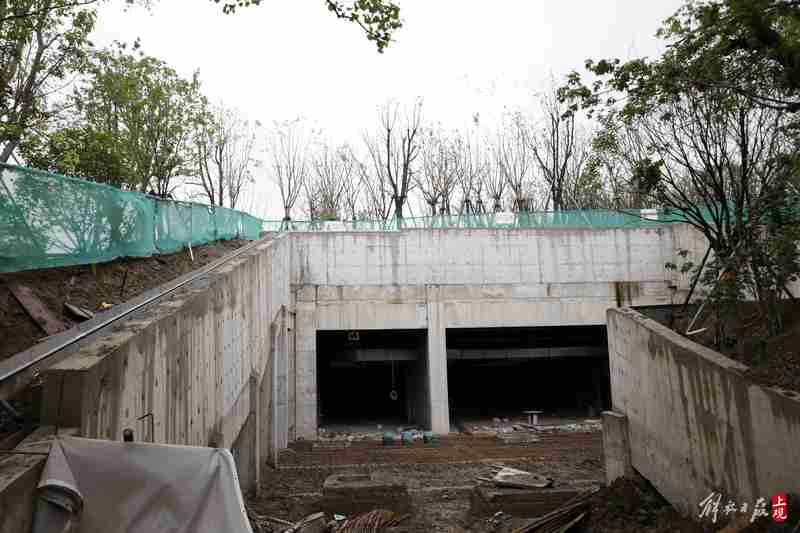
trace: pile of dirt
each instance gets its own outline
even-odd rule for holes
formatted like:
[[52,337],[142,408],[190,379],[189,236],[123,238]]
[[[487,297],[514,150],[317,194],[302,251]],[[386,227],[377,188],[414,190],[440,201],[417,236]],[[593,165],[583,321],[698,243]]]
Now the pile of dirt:
[[584,533],[671,533],[675,532],[688,533],[756,533],[767,532],[772,524],[768,519],[762,518],[751,524],[750,516],[744,515],[736,517],[718,517],[716,524],[710,520],[698,522],[682,516],[655,490],[649,482],[640,476],[628,478],[619,478],[609,486],[603,488],[593,496],[589,513],[580,525]]
[[65,309],[65,302],[93,312],[127,301],[140,294],[210,263],[246,243],[243,239],[217,242],[193,248],[194,262],[187,251],[144,258],[124,258],[101,264],[34,270],[12,273],[0,274],[0,338],[4,340],[0,345],[0,361],[31,347],[47,335],[29,315],[8,288],[10,283],[17,283],[29,287],[50,312],[63,322],[67,329],[81,321]]
[[[782,332],[776,336],[768,336],[766,323],[755,304],[748,302],[740,304],[735,313],[729,313],[723,318],[718,317],[713,310],[704,313],[693,325],[693,329],[706,328],[702,332],[687,337],[692,340],[717,351],[749,367],[748,376],[756,382],[768,386],[773,386],[800,393],[800,301],[787,301],[781,304]],[[672,328],[684,335],[694,313],[689,313],[675,320]]]

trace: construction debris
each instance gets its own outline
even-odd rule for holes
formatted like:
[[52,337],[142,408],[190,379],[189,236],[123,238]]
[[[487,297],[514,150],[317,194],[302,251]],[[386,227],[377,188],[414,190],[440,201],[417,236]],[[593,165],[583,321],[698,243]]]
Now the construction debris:
[[321,512],[317,512],[304,518],[284,531],[283,533],[324,533],[327,529],[325,513]]
[[379,424],[376,431],[354,432],[336,432],[330,431],[325,428],[319,428],[317,443],[313,446],[316,448],[346,448],[351,442],[370,441],[381,441],[385,444],[410,444],[414,442],[422,440],[428,443],[434,442],[433,434],[430,432],[425,432],[415,427],[406,428],[398,427],[396,431],[389,430],[385,429]]
[[390,528],[395,527],[408,518],[408,515],[403,516],[392,511],[384,510],[374,510],[367,513],[363,514],[351,519],[347,519],[335,529],[332,533],[379,533],[387,531]]
[[588,512],[590,504],[590,497],[596,493],[598,488],[581,494],[566,504],[555,510],[542,516],[531,520],[525,524],[514,529],[511,533],[567,533],[583,519]]
[[491,465],[497,470],[492,478],[478,477],[479,481],[489,482],[499,487],[521,488],[523,489],[552,487],[553,483],[552,479],[541,475],[500,465]]
[[86,309],[72,304],[66,301],[64,304],[65,309],[76,318],[86,320],[93,318],[94,314],[90,311]]
[[586,419],[580,422],[552,425],[545,425],[531,426],[527,424],[520,424],[526,427],[541,432],[555,431],[570,432],[597,432],[602,431],[602,421],[599,419]]
[[540,438],[531,432],[525,431],[512,431],[510,432],[498,432],[497,437],[500,440],[505,444],[522,444],[535,442],[539,442]]
[[28,314],[47,335],[51,336],[66,330],[66,328],[62,321],[57,318],[38,297],[30,287],[17,283],[9,283],[8,287],[11,292]]
[[247,515],[254,533],[272,533],[284,530],[287,526],[294,527],[294,523],[270,516],[261,514],[252,509],[248,504],[246,510]]

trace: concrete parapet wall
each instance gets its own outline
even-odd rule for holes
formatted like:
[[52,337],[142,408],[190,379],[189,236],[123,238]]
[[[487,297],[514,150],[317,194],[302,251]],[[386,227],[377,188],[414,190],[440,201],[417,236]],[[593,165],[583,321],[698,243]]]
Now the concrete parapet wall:
[[[286,445],[288,416],[286,392],[287,370],[286,313],[290,302],[289,283],[290,261],[289,238],[282,237],[270,242],[262,242],[218,269],[124,321],[103,338],[82,348],[78,353],[50,368],[45,374],[43,417],[46,423],[79,426],[82,436],[120,440],[124,428],[133,428],[136,440],[173,444],[230,447],[236,442],[237,449],[269,454]],[[256,426],[246,428],[254,443],[244,443],[240,438],[242,427],[249,421]],[[259,404],[265,417],[257,421]]]
[[609,309],[608,314],[608,332],[613,410],[627,416],[631,463],[644,476],[674,505],[686,514],[699,513],[698,504],[712,492],[723,493],[724,503],[729,498],[740,504],[748,501],[751,508],[758,498],[769,498],[777,492],[800,494],[800,395],[757,385],[744,376],[746,367],[714,351],[701,346],[630,309]]
[[467,285],[500,284],[544,285],[565,283],[663,281],[670,278],[664,267],[665,262],[674,260],[676,242],[692,244],[687,237],[681,238],[673,234],[676,226],[666,225],[655,229],[611,229],[607,230],[577,229],[572,230],[542,229],[411,230],[396,232],[293,233],[293,264],[292,283],[298,285],[394,285],[455,284]]

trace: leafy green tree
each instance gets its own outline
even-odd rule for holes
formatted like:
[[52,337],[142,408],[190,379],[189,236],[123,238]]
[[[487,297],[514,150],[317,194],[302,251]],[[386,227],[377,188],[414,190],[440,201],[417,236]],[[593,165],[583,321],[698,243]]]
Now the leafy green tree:
[[189,80],[181,77],[162,61],[143,54],[135,44],[133,53],[128,53],[125,45],[118,44],[113,48],[95,52],[87,70],[88,80],[76,88],[71,101],[90,131],[95,132],[96,138],[112,139],[128,170],[125,177],[130,188],[144,191],[150,189],[164,197],[172,193],[177,185],[175,178],[184,174],[191,162],[190,137],[202,115],[204,100],[200,92],[200,84],[198,72]]
[[[623,160],[627,168],[629,192],[639,206],[663,207],[699,230],[708,241],[714,256],[705,273],[712,299],[731,310],[742,297],[753,297],[759,304],[766,329],[773,335],[780,323],[775,302],[786,293],[786,286],[800,271],[797,256],[786,251],[796,247],[795,235],[786,229],[800,225],[800,212],[796,208],[799,198],[793,178],[798,170],[798,140],[795,132],[798,89],[790,56],[796,58],[797,3],[785,0],[690,2],[665,22],[658,34],[669,42],[667,52],[655,59],[586,61],[586,67],[596,78],[588,85],[577,72],[570,75],[559,96],[570,103],[569,114],[581,109],[599,117],[604,130],[595,148],[606,155],[628,154]],[[783,201],[796,206],[786,210]],[[633,142],[634,150],[624,148]]]
[[697,93],[724,88],[765,107],[788,111],[800,111],[800,0],[707,0],[703,1],[689,1],[662,25],[656,35],[668,42],[668,47],[664,55],[653,61],[641,58],[623,62],[618,59],[586,60],[585,67],[598,78],[587,86],[578,72],[570,73],[567,84],[561,91],[561,97],[572,101],[572,111],[583,108],[591,113],[600,106],[623,104],[622,111],[628,114],[635,114],[646,110],[652,103],[690,92]]
[[34,130],[42,128],[60,109],[48,102],[48,95],[71,73],[80,72],[85,65],[90,46],[88,36],[94,26],[95,14],[93,10],[75,6],[69,9],[57,8],[64,4],[55,0],[0,0],[0,162],[7,161],[23,141]]
[[[351,2],[344,2],[337,0],[325,0],[326,8],[339,19],[351,22],[359,26],[365,33],[368,39],[376,44],[378,51],[382,53],[391,41],[393,33],[402,27],[399,6],[390,0],[355,0]],[[29,22],[41,16],[48,16],[55,11],[65,14],[74,10],[101,3],[106,0],[50,0],[43,2],[33,2],[29,0],[0,0],[0,29],[5,23]],[[239,8],[261,5],[261,0],[211,0],[217,4],[222,4],[223,12],[227,14],[235,13]],[[155,0],[125,0],[124,4],[126,8],[133,4],[151,7]]]
[[676,73],[675,83],[679,86],[718,87],[731,88],[741,95],[753,99],[761,105],[793,111],[800,111],[800,42],[800,0],[725,0],[689,3],[668,20],[659,34],[674,43],[671,49],[675,62],[684,67]]
[[132,181],[122,144],[119,139],[108,132],[98,132],[86,126],[81,127],[66,127],[50,133],[45,139],[33,137],[21,146],[21,155],[29,166],[70,176],[83,178],[97,182],[110,184],[119,187]]
[[[399,6],[390,0],[357,0],[347,3],[336,0],[325,0],[327,9],[339,19],[345,20],[356,24],[364,31],[368,39],[376,44],[377,50],[382,53],[391,41],[393,33],[402,27]],[[261,4],[261,0],[212,0],[216,3],[222,3],[224,13],[235,13],[239,7],[256,6]]]

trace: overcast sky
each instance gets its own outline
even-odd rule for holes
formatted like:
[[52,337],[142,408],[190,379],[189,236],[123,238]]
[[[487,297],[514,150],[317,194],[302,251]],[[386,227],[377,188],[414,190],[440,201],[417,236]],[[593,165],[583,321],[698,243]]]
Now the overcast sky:
[[[421,96],[425,121],[450,129],[465,127],[478,112],[483,126],[491,128],[504,108],[533,110],[533,93],[544,89],[551,75],[559,79],[572,70],[581,67],[587,58],[653,56],[663,49],[654,35],[660,23],[684,2],[676,0],[398,0],[403,26],[388,49],[381,55],[357,26],[338,20],[326,10],[324,0],[262,0],[261,6],[246,8],[233,15],[223,15],[219,5],[205,0],[155,0],[151,10],[135,9],[125,12],[116,1],[102,6],[93,40],[97,46],[140,38],[144,52],[162,59],[186,77],[199,68],[205,95],[237,109],[246,117],[270,125],[272,121],[305,117],[321,128],[332,144],[348,141],[358,145],[364,128],[374,129],[378,122],[377,106],[391,99],[408,104]],[[275,188],[263,174],[252,211],[268,218],[280,218],[280,204]]]

